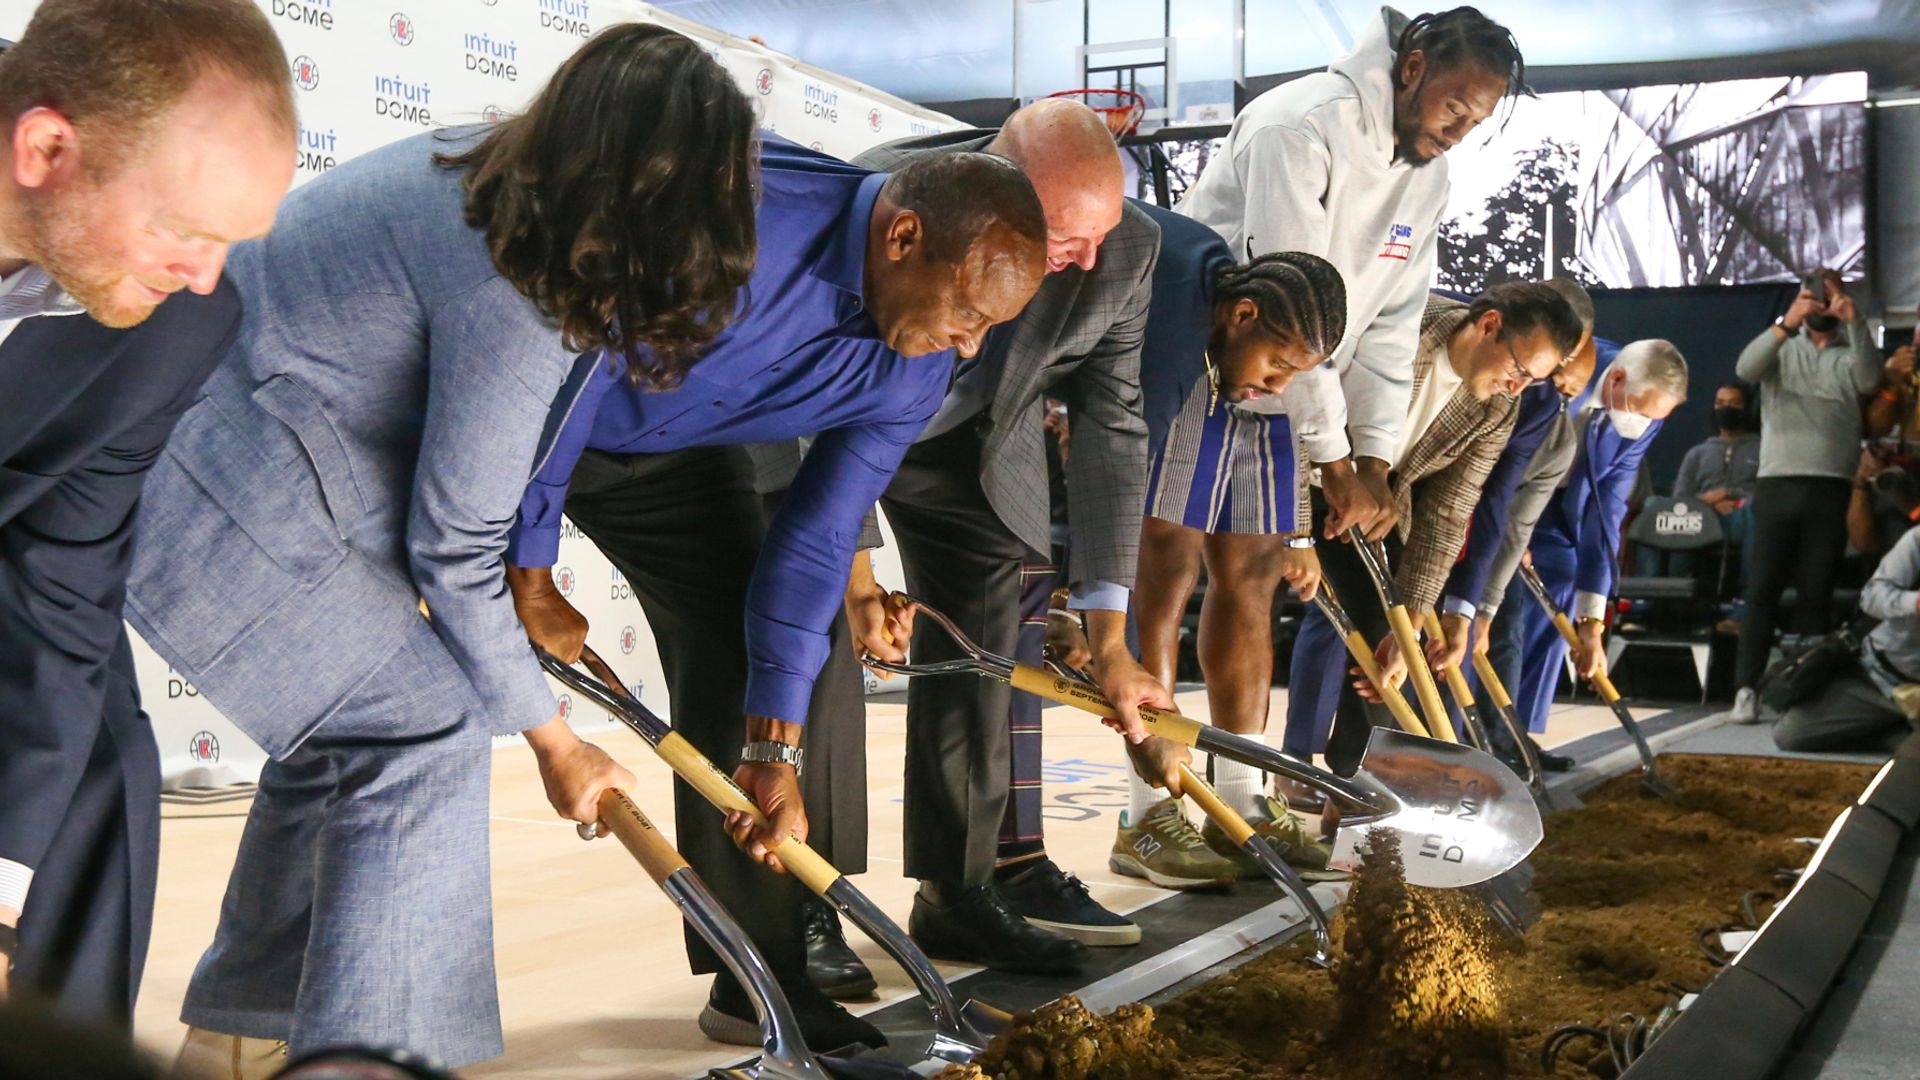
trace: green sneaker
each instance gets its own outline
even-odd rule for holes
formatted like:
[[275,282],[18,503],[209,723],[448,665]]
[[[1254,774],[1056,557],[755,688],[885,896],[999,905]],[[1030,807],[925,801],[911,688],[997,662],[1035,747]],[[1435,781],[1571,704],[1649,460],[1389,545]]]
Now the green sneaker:
[[[1329,869],[1330,845],[1320,842],[1311,835],[1305,822],[1276,799],[1262,795],[1261,811],[1246,818],[1257,834],[1265,839],[1285,861],[1296,869],[1305,881],[1341,880],[1349,876],[1343,871]],[[1200,832],[1209,849],[1231,862],[1241,878],[1264,878],[1266,874],[1259,864],[1209,819]]]
[[1172,797],[1155,804],[1138,824],[1129,824],[1124,812],[1109,862],[1110,870],[1126,876],[1143,878],[1163,888],[1186,890],[1227,886],[1238,876],[1234,864],[1212,851],[1185,815],[1181,801]]

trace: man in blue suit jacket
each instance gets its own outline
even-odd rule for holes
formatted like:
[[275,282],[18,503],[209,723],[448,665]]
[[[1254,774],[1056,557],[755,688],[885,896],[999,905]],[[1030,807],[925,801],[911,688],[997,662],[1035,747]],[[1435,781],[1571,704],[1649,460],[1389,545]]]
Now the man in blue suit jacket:
[[[17,46],[0,42],[0,106],[12,155],[0,183],[0,382],[8,391],[0,417],[0,746],[0,996],[42,997],[76,1019],[128,1024],[144,961],[158,855],[158,756],[139,702],[121,605],[133,548],[135,511],[147,471],[239,324],[239,299],[219,278],[229,242],[265,232],[292,177],[293,114],[282,51],[263,14],[241,0],[188,0],[150,7],[69,0],[41,6]],[[143,112],[126,102],[151,98],[157,85],[173,92]]]

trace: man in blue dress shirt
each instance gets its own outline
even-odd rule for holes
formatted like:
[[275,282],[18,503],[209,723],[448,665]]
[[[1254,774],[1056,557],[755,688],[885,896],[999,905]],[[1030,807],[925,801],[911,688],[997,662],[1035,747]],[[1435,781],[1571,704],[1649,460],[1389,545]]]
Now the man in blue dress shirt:
[[[1021,312],[1044,273],[1045,219],[1030,182],[1004,159],[984,154],[939,155],[886,174],[858,168],[768,135],[762,148],[758,260],[738,317],[676,388],[663,392],[639,388],[603,365],[563,423],[553,453],[527,492],[508,552],[508,579],[533,641],[563,658],[577,656],[587,626],[551,583],[562,510],[604,551],[633,587],[659,643],[676,728],[743,787],[768,814],[767,830],[727,821],[744,854],[730,842],[720,815],[683,784],[676,784],[677,845],[758,943],[794,1005],[807,1041],[818,1049],[883,1041],[872,1027],[839,1009],[805,980],[798,883],[755,867],[778,837],[808,834],[796,772],[813,682],[829,650],[828,629],[839,609],[862,519],[947,391],[954,355],[976,354],[989,328]],[[778,514],[764,527],[743,442],[818,435]],[[700,1026],[710,1037],[744,1046],[760,1043],[752,1004],[702,941],[687,935],[695,972],[719,972]]]

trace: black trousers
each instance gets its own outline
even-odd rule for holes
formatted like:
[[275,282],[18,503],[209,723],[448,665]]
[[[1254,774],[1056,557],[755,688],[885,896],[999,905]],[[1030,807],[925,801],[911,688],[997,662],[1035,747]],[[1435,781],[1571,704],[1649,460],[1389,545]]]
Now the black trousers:
[[[725,774],[738,767],[744,729],[744,689],[747,667],[743,621],[747,586],[757,558],[765,519],[761,498],[752,490],[750,464],[742,448],[721,446],[654,455],[620,455],[587,450],[573,474],[565,512],[627,578],[655,636],[667,682],[673,726]],[[799,906],[806,890],[796,880],[755,863],[737,849],[723,827],[723,815],[683,782],[675,780],[676,841],[680,851],[757,944],[777,972],[798,972],[805,965]],[[835,716],[832,723],[808,727],[802,743],[809,756],[803,780],[814,845],[833,861],[836,816],[813,796],[832,785],[833,751],[823,749],[845,716]],[[704,941],[688,929],[686,936],[694,973],[718,972],[723,966]],[[858,751],[862,730],[839,745]]]
[[[1372,578],[1354,545],[1348,542],[1320,539],[1316,547],[1324,580],[1330,584],[1336,598],[1370,645],[1376,647],[1392,632]],[[1353,686],[1352,661],[1342,645],[1339,698],[1326,752],[1327,764],[1338,774],[1351,777],[1365,751],[1373,725],[1394,726],[1391,716],[1383,706],[1367,702]],[[1321,488],[1311,488],[1311,504],[1314,535],[1322,538],[1328,509]],[[1397,532],[1390,532],[1383,544],[1390,560],[1398,557],[1401,547]]]
[[1832,589],[1846,544],[1845,518],[1851,491],[1849,480],[1829,477],[1770,477],[1757,480],[1752,501],[1753,526],[1746,565],[1746,614],[1739,640],[1735,685],[1742,688],[1753,687],[1763,673],[1779,622],[1779,599],[1790,582],[1797,592],[1793,629],[1798,634],[1822,634],[1829,628]]
[[11,987],[16,998],[46,1000],[62,1016],[84,1023],[129,1027],[148,949],[158,863],[160,764],[149,718],[139,707],[129,643],[123,632],[108,672],[105,715],[99,719],[87,762],[44,860],[37,866],[21,919]]

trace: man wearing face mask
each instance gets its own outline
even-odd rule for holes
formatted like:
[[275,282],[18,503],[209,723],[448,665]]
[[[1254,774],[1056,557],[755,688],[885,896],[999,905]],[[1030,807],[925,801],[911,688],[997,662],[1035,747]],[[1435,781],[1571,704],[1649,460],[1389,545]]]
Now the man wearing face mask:
[[[1669,341],[1651,339],[1634,342],[1619,350],[1570,406],[1574,447],[1572,465],[1544,509],[1527,550],[1555,605],[1575,619],[1579,644],[1573,655],[1576,676],[1585,680],[1605,671],[1604,610],[1613,585],[1627,501],[1646,451],[1666,417],[1686,399],[1688,379],[1687,361]],[[1567,645],[1539,606],[1528,601],[1523,608],[1520,654],[1523,666],[1518,686],[1509,685],[1517,711],[1534,734],[1543,731]],[[1498,576],[1489,581],[1489,589],[1506,581]],[[1520,560],[1514,551],[1506,572]]]
[[1779,618],[1779,599],[1790,580],[1797,590],[1793,631],[1806,636],[1827,631],[1834,576],[1846,541],[1845,520],[1861,434],[1860,398],[1876,388],[1881,366],[1864,321],[1836,271],[1817,271],[1821,296],[1803,287],[1788,310],[1744,348],[1736,364],[1737,377],[1760,385],[1762,412],[1759,472],[1752,501],[1753,541],[1746,573],[1746,619],[1738,653],[1732,718],[1741,724],[1759,721],[1755,686],[1765,668]]
[[1673,496],[1703,501],[1716,512],[1731,545],[1743,544],[1751,519],[1747,509],[1757,479],[1760,462],[1760,437],[1750,429],[1746,389],[1735,382],[1717,388],[1712,416],[1717,434],[1688,451],[1683,459],[1673,489]]

